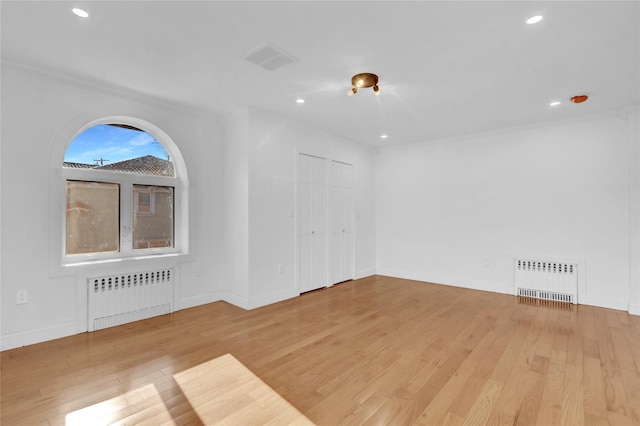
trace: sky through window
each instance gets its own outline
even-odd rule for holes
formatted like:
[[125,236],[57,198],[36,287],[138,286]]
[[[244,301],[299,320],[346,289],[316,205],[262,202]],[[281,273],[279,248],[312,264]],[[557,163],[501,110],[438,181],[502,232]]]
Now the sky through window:
[[87,129],[75,138],[68,147],[65,153],[64,161],[68,162],[88,164],[111,164],[126,160],[150,155],[165,160],[169,160],[169,156],[163,145],[147,132],[106,124],[100,124]]

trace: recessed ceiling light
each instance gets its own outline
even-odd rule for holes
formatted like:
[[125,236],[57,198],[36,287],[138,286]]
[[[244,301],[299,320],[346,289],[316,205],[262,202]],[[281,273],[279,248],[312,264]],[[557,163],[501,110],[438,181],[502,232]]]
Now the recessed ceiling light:
[[539,22],[544,18],[540,15],[535,15],[537,16],[533,16],[526,20],[526,23],[529,24],[534,24]]
[[300,104],[304,104],[305,102],[305,100],[301,98],[300,98],[296,100],[296,103]]
[[561,104],[561,102],[559,101],[553,101],[552,103],[551,101],[549,105],[552,106],[557,106]]
[[74,14],[78,16],[84,18],[86,18],[90,15],[85,10],[78,8],[73,8],[72,11]]
[[384,134],[383,133],[380,137],[382,138],[380,139],[387,139],[388,137],[388,135]]

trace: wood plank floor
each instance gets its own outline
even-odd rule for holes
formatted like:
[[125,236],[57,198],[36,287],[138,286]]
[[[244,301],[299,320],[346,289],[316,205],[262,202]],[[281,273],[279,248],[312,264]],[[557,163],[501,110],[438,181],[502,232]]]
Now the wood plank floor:
[[547,305],[511,296],[376,276],[313,292],[250,312],[219,302],[127,325],[1,352],[1,421],[2,425],[75,424],[296,424],[489,425],[640,425],[640,318],[624,312],[586,306]]

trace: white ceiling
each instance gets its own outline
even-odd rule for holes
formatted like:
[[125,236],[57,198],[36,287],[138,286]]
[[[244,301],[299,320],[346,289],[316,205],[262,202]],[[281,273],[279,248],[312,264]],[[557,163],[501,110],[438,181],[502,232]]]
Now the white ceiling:
[[[244,106],[254,106],[339,136],[374,146],[415,142],[528,124],[587,116],[640,103],[640,3],[636,1],[554,1],[550,2],[498,1],[412,1],[341,1],[260,2],[178,1],[1,1],[1,60],[110,87],[125,89],[194,108],[224,114]],[[243,55],[269,41],[300,60],[271,72],[242,59]],[[351,76],[360,72],[374,72],[380,76],[381,95],[375,98],[370,88],[348,98]],[[586,93],[591,98],[582,105],[570,104],[569,97]],[[80,6],[91,14],[86,20],[73,15],[70,8]],[[545,17],[538,25],[527,25],[524,20],[539,13]],[[549,107],[552,100],[562,100],[561,106]],[[301,106],[294,101],[300,96],[307,101]],[[385,141],[379,138],[383,132],[390,136]]]

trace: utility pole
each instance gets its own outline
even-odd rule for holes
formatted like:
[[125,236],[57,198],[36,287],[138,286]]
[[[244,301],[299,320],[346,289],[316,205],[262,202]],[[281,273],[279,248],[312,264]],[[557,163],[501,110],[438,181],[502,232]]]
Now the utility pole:
[[101,158],[99,159],[94,159],[93,161],[97,162],[96,163],[96,165],[100,164],[100,166],[104,165],[104,162],[107,161],[107,162],[111,160]]

